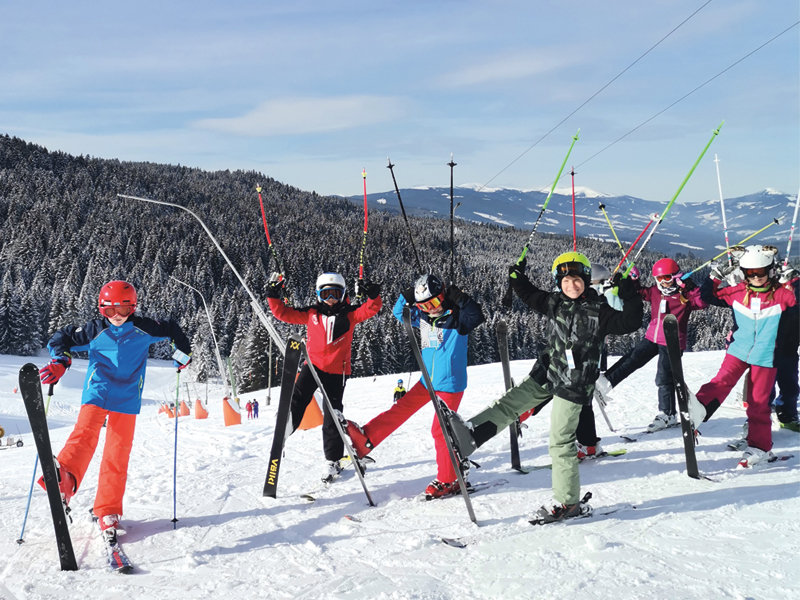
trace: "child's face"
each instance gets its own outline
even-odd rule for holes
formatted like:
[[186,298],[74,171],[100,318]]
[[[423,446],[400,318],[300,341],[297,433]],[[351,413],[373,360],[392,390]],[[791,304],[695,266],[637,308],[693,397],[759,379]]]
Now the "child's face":
[[572,299],[577,299],[582,295],[585,289],[585,283],[581,277],[572,275],[565,275],[561,281],[561,291],[567,296]]
[[111,317],[106,318],[115,326],[120,326],[127,321],[130,315],[123,316],[116,314]]

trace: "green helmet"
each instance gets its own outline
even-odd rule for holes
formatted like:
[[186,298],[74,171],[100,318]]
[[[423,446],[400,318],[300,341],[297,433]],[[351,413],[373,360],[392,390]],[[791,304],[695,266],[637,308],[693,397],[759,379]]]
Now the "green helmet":
[[551,271],[556,284],[560,287],[561,280],[564,276],[569,275],[578,276],[582,278],[587,288],[590,284],[592,272],[591,264],[587,257],[578,252],[572,251],[561,254],[554,260]]

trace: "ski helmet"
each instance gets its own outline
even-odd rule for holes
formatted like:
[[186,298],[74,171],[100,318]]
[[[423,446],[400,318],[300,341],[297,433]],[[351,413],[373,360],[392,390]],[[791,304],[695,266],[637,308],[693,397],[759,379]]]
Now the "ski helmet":
[[753,245],[746,247],[744,252],[739,259],[739,266],[746,276],[748,270],[765,269],[769,279],[776,277],[775,260],[778,250],[773,246]]
[[134,287],[130,283],[120,280],[115,280],[107,283],[100,290],[98,301],[98,308],[102,315],[109,318],[117,314],[121,316],[128,316],[134,312],[137,304],[137,295]]
[[401,386],[403,385],[403,381],[402,379],[398,379],[397,383],[400,387]]
[[587,257],[578,252],[572,251],[561,254],[554,260],[551,271],[556,284],[560,287],[562,278],[567,275],[571,275],[581,277],[586,287],[590,286],[592,274],[592,269],[591,264]]
[[422,310],[426,312],[430,312],[436,310],[444,301],[444,286],[442,282],[436,275],[430,274],[419,276],[414,285],[414,295],[417,306]]
[[674,277],[680,272],[680,268],[677,262],[670,258],[666,257],[658,260],[653,266],[652,270],[652,274],[654,278],[670,275]]
[[332,272],[327,272],[320,274],[316,281],[316,293],[318,298],[323,301],[331,297],[333,297],[339,301],[343,299],[346,294],[346,282],[342,275]]

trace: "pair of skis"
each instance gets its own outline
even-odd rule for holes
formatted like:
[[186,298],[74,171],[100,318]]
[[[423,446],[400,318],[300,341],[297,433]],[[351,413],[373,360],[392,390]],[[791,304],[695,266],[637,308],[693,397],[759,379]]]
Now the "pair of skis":
[[332,406],[330,399],[309,357],[305,343],[299,335],[293,334],[287,340],[281,383],[281,387],[275,427],[267,472],[262,496],[276,498],[278,479],[285,441],[292,432],[292,426],[290,421],[291,403],[296,378],[302,359],[304,359],[323,397],[326,409],[333,417],[338,432],[344,444],[344,448],[354,467],[370,506],[376,506],[364,481],[364,473],[345,431],[347,424],[342,414]]
[[[69,518],[61,497],[58,472],[52,449],[38,367],[32,363],[27,363],[19,371],[19,389],[25,406],[41,465],[53,523],[61,570],[73,571],[78,569],[69,529]],[[123,573],[130,573],[135,569],[114,536],[114,540],[103,539],[110,569]]]

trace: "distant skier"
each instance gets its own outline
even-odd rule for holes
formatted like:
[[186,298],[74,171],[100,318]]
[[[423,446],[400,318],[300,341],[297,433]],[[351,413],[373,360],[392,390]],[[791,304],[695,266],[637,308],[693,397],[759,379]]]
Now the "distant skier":
[[[796,293],[792,285],[799,275],[788,265],[779,276],[775,258],[778,250],[771,246],[753,245],[747,247],[739,260],[738,266],[714,265],[711,273],[713,294],[731,306],[735,312],[736,326],[722,364],[716,376],[698,390],[696,395],[689,393],[689,411],[694,428],[709,419],[724,401],[743,374],[747,376],[747,446],[739,463],[741,467],[751,467],[762,462],[773,460],[771,425],[770,396],[774,386],[777,370],[774,365],[777,335],[783,311],[797,304]],[[720,283],[736,269],[740,269],[745,281],[722,288]]]
[[[327,272],[318,276],[315,287],[317,302],[311,306],[299,308],[288,307],[284,301],[283,280],[276,272],[271,276],[267,291],[269,307],[276,318],[282,321],[307,326],[307,348],[310,359],[315,368],[335,410],[341,411],[343,407],[342,398],[347,379],[351,372],[352,343],[355,325],[376,315],[382,306],[379,284],[366,280],[359,283],[367,297],[366,301],[358,305],[351,305],[348,297],[344,278],[339,273]],[[344,447],[335,422],[326,405],[322,405],[324,417],[322,431],[324,452],[327,462],[322,479],[329,482],[336,478],[343,468],[341,461],[344,454]],[[295,384],[291,405],[291,432],[295,431],[301,423],[305,410],[312,398],[317,386],[309,367],[304,364]]]
[[674,314],[677,320],[681,353],[686,349],[688,321],[692,311],[705,309],[708,305],[701,297],[701,290],[689,279],[683,282],[680,266],[671,258],[662,258],[653,265],[652,274],[656,284],[639,288],[642,299],[650,303],[651,317],[645,336],[640,342],[615,362],[596,382],[596,393],[604,399],[610,396],[612,389],[634,372],[645,365],[657,355],[658,361],[655,382],[658,389],[658,413],[647,427],[649,433],[678,425],[674,384],[663,331],[663,320],[666,314]]
[[259,403],[257,399],[253,399],[252,404],[253,419],[258,419],[259,417]]
[[[409,304],[413,324],[420,329],[422,357],[430,375],[436,393],[452,411],[458,410],[467,382],[467,350],[468,334],[484,321],[481,306],[467,294],[453,284],[446,287],[435,274],[419,276],[413,287],[403,292],[394,306],[393,313],[398,320],[402,320],[403,308]],[[423,381],[422,378],[390,408],[361,427],[352,421],[348,421],[348,432],[359,458],[366,456],[387,437],[431,399]],[[431,430],[436,451],[437,477],[424,489],[427,498],[437,498],[460,492],[458,482],[438,420],[435,416]]]
[[613,283],[619,287],[619,296],[623,301],[623,311],[615,310],[590,287],[592,269],[590,261],[580,252],[568,252],[558,256],[552,264],[551,273],[559,291],[548,292],[536,287],[525,274],[525,262],[513,264],[509,270],[509,282],[515,293],[533,310],[547,316],[546,346],[541,352],[530,374],[484,410],[465,422],[455,412],[450,415],[461,455],[467,456],[512,423],[518,416],[529,410],[552,400],[549,451],[552,462],[552,487],[556,505],[551,508],[542,506],[536,516],[543,522],[551,522],[579,516],[589,508],[581,505],[578,459],[575,449],[576,431],[582,407],[592,401],[605,335],[610,334],[624,334],[636,331],[641,325],[642,305],[632,281],[617,274]]
[[253,406],[252,401],[248,400],[245,406],[246,406],[247,418],[248,420],[253,418]]
[[[150,345],[168,339],[185,357],[182,362],[174,362],[177,369],[183,369],[191,362],[191,344],[177,323],[171,319],[160,320],[136,316],[137,295],[133,285],[117,279],[104,285],[100,290],[98,308],[104,318],[90,321],[81,327],[70,325],[55,332],[48,344],[51,360],[40,372],[42,383],[56,384],[71,365],[73,352],[88,351],[88,369],[82,395],[82,404],[75,427],[57,458],[61,494],[66,505],[80,487],[98,443],[99,434],[107,418],[106,436],[93,511],[108,541],[115,541],[116,533],[123,510],[123,498],[126,486],[128,463],[133,441],[136,416],[140,411],[147,359]],[[39,484],[45,486],[41,478]]]
[[403,384],[403,380],[399,379],[396,386],[393,391],[393,403],[395,403],[406,394],[407,390],[405,388]]

